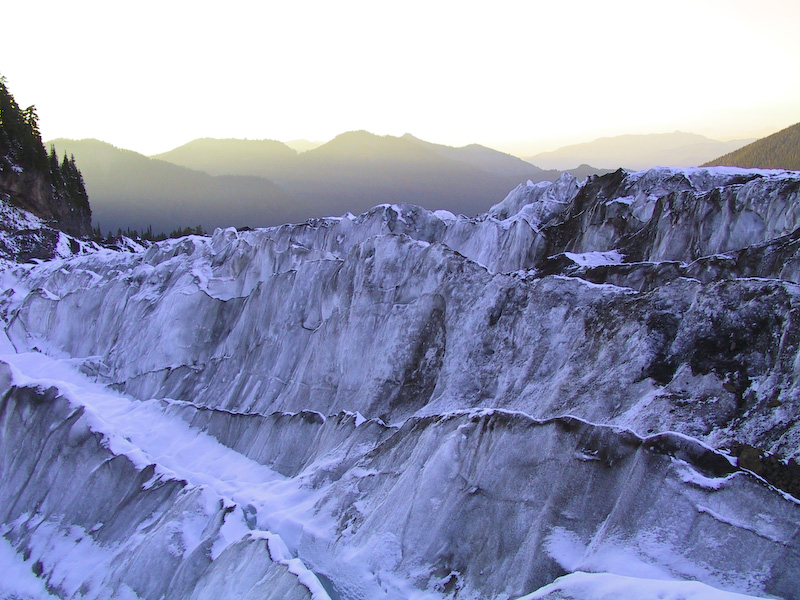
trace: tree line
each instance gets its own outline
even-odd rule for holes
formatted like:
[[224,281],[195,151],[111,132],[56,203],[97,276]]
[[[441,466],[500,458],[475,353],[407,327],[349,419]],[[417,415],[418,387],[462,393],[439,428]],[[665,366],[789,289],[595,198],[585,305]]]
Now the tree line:
[[193,227],[179,227],[169,232],[169,234],[162,232],[154,233],[151,226],[140,232],[135,229],[126,228],[125,230],[118,228],[115,234],[111,229],[104,235],[99,224],[92,228],[92,240],[99,242],[113,243],[125,237],[138,241],[144,241],[153,242],[162,241],[171,238],[183,237],[189,235],[207,235],[207,233],[201,225]]

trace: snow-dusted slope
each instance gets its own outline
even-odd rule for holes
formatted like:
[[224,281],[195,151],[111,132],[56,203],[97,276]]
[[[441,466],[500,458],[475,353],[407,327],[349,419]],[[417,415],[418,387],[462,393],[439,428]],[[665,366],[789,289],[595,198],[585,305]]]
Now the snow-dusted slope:
[[[658,594],[735,597],[734,593],[797,598],[800,569],[800,474],[792,459],[800,455],[797,262],[800,174],[776,171],[662,169],[519,187],[479,220],[407,205],[381,205],[366,214],[253,231],[218,230],[213,237],[165,241],[137,254],[106,251],[4,272],[9,374],[3,409],[3,534],[61,597],[295,597],[385,598],[624,597],[639,588]],[[142,573],[162,554],[164,566],[144,583]],[[77,558],[98,555],[91,570]],[[62,549],[86,543],[86,554]]]
[[36,216],[11,204],[8,200],[0,197],[0,265],[7,269],[11,263],[69,257],[74,254],[96,250],[98,246],[77,239],[52,227]]

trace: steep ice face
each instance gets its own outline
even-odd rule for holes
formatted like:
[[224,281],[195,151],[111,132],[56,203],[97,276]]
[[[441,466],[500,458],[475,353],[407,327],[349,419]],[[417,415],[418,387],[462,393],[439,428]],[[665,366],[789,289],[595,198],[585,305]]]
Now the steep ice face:
[[676,579],[674,593],[693,589],[680,580],[700,580],[710,590],[765,591],[791,598],[797,563],[784,559],[800,520],[798,505],[734,466],[732,461],[692,439],[670,433],[640,438],[622,429],[593,425],[569,416],[543,421],[518,413],[482,409],[407,420],[399,429],[344,413],[326,418],[318,413],[243,415],[176,402],[136,401],[107,390],[76,373],[73,361],[9,354],[3,403],[3,456],[14,458],[3,470],[4,536],[25,554],[56,596],[155,598],[164,597],[209,598],[239,593],[248,598],[438,598],[456,593],[470,597],[517,597],[576,570],[614,574],[618,586],[655,585],[654,579]]
[[[381,233],[374,214],[361,217],[371,236],[341,234],[337,229],[359,227],[350,220],[243,233],[219,231],[211,238],[192,237],[157,245],[143,253],[99,255],[41,266],[26,273],[21,282],[31,291],[14,313],[7,332],[19,348],[37,348],[87,359],[85,368],[140,398],[167,397],[240,412],[317,411],[326,415],[345,410],[397,424],[413,414],[435,414],[474,406],[520,410],[541,419],[570,413],[590,421],[624,425],[643,435],[662,430],[677,430],[723,447],[735,441],[764,446],[787,457],[797,455],[800,445],[794,417],[798,382],[793,359],[797,296],[795,285],[781,280],[726,279],[706,284],[679,275],[644,294],[619,285],[596,285],[578,277],[538,277],[536,271],[496,275],[442,243],[417,240],[405,234]],[[587,254],[563,253],[582,270],[624,269],[623,254],[614,250]],[[421,222],[420,231],[435,230],[435,218],[419,209],[407,209],[405,222]],[[392,207],[381,214],[385,228],[397,222]]]
[[[7,355],[8,361],[0,363],[0,381],[4,394],[0,409],[4,426],[0,440],[3,455],[12,459],[2,465],[3,535],[15,545],[25,549],[25,561],[44,577],[48,589],[58,597],[120,598],[217,598],[239,593],[241,597],[310,598],[329,600],[319,579],[295,556],[291,555],[281,537],[264,528],[267,517],[289,523],[283,529],[296,527],[293,515],[304,512],[299,506],[310,497],[273,470],[232,450],[175,417],[165,415],[158,403],[137,403],[86,379],[67,361],[55,361],[38,354]],[[240,562],[266,554],[267,559],[242,567]],[[45,372],[45,379],[30,377]]]
[[[46,379],[80,381],[80,390],[51,401],[98,411],[92,438],[127,440],[133,449],[99,445],[89,455],[124,457],[131,466],[119,480],[138,481],[150,464],[201,509],[172,509],[173,497],[164,500],[164,531],[151,534],[165,546],[187,512],[206,525],[182,543],[197,550],[190,569],[181,551],[167,571],[187,574],[181,584],[164,572],[152,589],[140,584],[136,549],[120,558],[70,509],[47,521],[59,532],[70,525],[106,555],[102,576],[83,584],[96,591],[128,588],[144,599],[193,582],[192,597],[208,597],[227,584],[246,594],[247,582],[267,578],[288,593],[347,598],[471,597],[510,598],[532,593],[580,596],[586,580],[562,575],[586,571],[614,576],[597,584],[626,593],[635,577],[654,590],[662,579],[684,580],[663,593],[699,593],[691,580],[719,592],[797,597],[798,545],[800,477],[791,458],[799,456],[797,230],[798,173],[713,169],[659,169],[631,174],[622,171],[580,183],[567,176],[552,184],[520,186],[486,215],[473,220],[409,205],[381,205],[366,213],[254,231],[219,230],[212,236],[166,241],[139,252],[102,252],[5,271],[2,306],[12,347],[6,361],[29,377],[9,380],[11,414],[26,414],[24,391]],[[39,517],[18,512],[5,516],[6,537],[22,553],[45,547],[25,533]],[[15,423],[35,455],[42,431],[69,419],[53,410]],[[84,388],[104,383],[116,389],[123,404],[88,402]],[[70,597],[53,575],[63,557],[50,560],[44,572],[51,592]],[[19,507],[37,504],[11,485],[4,493]],[[129,527],[117,535],[114,548],[136,548]],[[221,529],[219,511],[239,518],[231,535]],[[48,354],[55,363],[20,358],[25,350]],[[207,487],[220,499],[218,509],[200,501]],[[50,375],[67,363],[84,374]],[[201,434],[214,450],[197,453]],[[237,476],[223,478],[214,465],[223,465]],[[18,439],[6,432],[11,457]],[[167,451],[161,432],[178,445]],[[108,511],[124,500],[109,495]]]

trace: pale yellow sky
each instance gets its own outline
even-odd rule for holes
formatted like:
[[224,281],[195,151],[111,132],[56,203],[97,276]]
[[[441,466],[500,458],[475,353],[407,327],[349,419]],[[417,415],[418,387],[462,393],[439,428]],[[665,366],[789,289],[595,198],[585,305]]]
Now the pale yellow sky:
[[135,3],[29,0],[6,5],[0,47],[0,72],[21,105],[36,104],[43,137],[93,137],[147,154],[165,151],[198,137],[222,137],[327,140],[342,132],[363,128],[377,134],[401,135],[407,132],[432,142],[459,145],[475,142],[524,155],[610,135],[688,131],[720,139],[762,136],[800,121],[800,5],[797,0],[673,0],[669,2],[609,1],[377,2],[286,2],[146,0]]

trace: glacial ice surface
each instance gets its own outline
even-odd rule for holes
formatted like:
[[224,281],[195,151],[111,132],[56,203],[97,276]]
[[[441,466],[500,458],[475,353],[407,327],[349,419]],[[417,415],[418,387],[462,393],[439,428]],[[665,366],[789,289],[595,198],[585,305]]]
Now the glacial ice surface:
[[798,194],[800,175],[790,172],[717,169],[656,169],[519,187],[482,217],[471,219],[409,205],[380,205],[365,214],[252,231],[218,230],[210,237],[191,236],[129,251],[100,250],[32,265],[4,265],[0,309],[7,336],[0,339],[2,396],[0,440],[0,559],[14,577],[3,585],[22,598],[446,598],[800,598],[800,512],[794,459],[799,456]]

